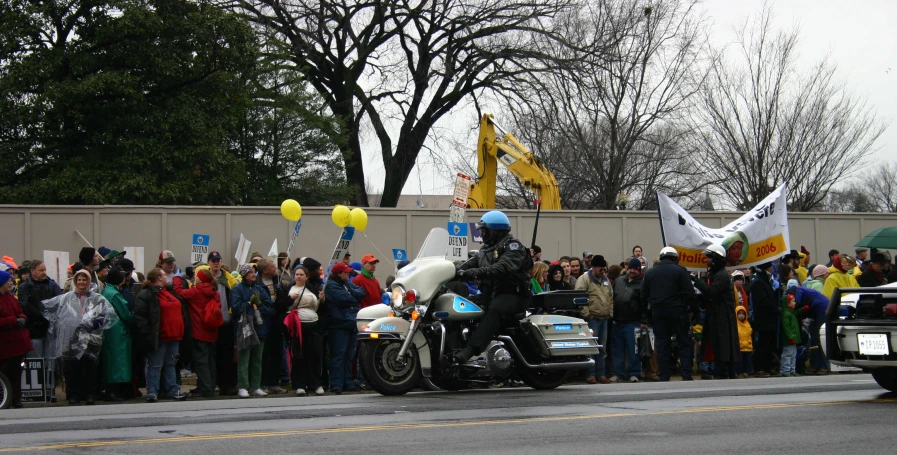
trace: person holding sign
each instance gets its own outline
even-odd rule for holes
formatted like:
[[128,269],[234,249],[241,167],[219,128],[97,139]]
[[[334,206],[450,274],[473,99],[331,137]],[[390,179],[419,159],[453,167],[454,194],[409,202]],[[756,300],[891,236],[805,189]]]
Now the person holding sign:
[[510,233],[511,228],[509,218],[501,211],[490,211],[483,215],[475,227],[483,232],[484,246],[477,255],[459,268],[458,278],[464,281],[480,280],[479,288],[482,295],[490,300],[482,320],[470,338],[467,345],[455,354],[455,360],[459,363],[465,363],[473,356],[482,352],[502,326],[513,322],[517,314],[523,312],[528,308],[532,296],[529,272],[533,265],[529,250]]
[[33,348],[26,325],[27,319],[18,302],[11,292],[12,282],[12,275],[5,271],[0,271],[0,347],[0,363],[3,373],[9,378],[13,388],[12,393],[12,407],[21,408],[21,366],[24,355],[33,350]]

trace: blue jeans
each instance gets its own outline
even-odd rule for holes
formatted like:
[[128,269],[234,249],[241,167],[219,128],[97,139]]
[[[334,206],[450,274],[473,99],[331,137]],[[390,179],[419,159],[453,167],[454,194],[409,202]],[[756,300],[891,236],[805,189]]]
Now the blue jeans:
[[169,341],[165,342],[161,342],[158,350],[147,354],[147,365],[146,378],[147,396],[159,397],[160,383],[160,376],[163,383],[163,388],[167,393],[169,397],[175,396],[180,390],[177,384],[177,373],[175,370],[175,365],[179,357],[179,341]]
[[[640,323],[614,323],[612,331],[612,348],[613,374],[621,378],[630,377],[638,377],[641,372],[641,362],[636,350],[636,338],[635,333],[640,327]],[[628,369],[625,368],[625,362],[628,358]]]
[[785,345],[782,349],[781,362],[781,366],[780,370],[781,374],[794,374],[796,370],[796,352],[797,350],[796,345]]
[[754,371],[753,370],[753,366],[752,351],[741,351],[741,360],[735,363],[735,374],[743,374],[752,375]]
[[351,377],[352,369],[352,363],[356,352],[357,336],[357,329],[353,328],[349,329],[328,328],[328,336],[330,352],[330,385],[331,391],[351,390],[355,388]]
[[602,377],[606,376],[606,348],[608,332],[607,328],[608,324],[608,320],[593,319],[588,321],[588,326],[594,334],[593,336],[598,338],[598,343],[603,346],[599,354],[592,357],[595,361],[595,366],[590,369],[588,376],[591,377]]
[[669,307],[653,308],[652,312],[655,322],[654,328],[655,336],[655,349],[658,359],[659,376],[661,380],[669,380],[671,374],[670,369],[672,335],[676,335],[679,348],[679,360],[682,377],[691,377],[694,359],[693,344],[689,331],[691,325],[685,306]]

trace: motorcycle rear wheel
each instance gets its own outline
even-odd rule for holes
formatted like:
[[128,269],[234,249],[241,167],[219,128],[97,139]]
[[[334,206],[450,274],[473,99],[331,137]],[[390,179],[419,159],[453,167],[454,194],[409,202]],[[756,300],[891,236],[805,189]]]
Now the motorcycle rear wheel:
[[383,395],[401,395],[410,391],[419,383],[421,376],[420,364],[416,349],[412,347],[408,352],[404,363],[398,361],[397,356],[398,352],[401,347],[401,341],[386,340],[382,341],[369,341],[364,343],[362,349],[362,366],[366,382],[374,390]]
[[554,389],[566,383],[568,379],[570,372],[566,370],[561,370],[547,371],[528,369],[522,369],[520,373],[521,380],[528,386],[534,389],[541,390],[547,390]]
[[11,406],[12,400],[12,385],[7,377],[2,373],[0,373],[0,409],[5,409]]

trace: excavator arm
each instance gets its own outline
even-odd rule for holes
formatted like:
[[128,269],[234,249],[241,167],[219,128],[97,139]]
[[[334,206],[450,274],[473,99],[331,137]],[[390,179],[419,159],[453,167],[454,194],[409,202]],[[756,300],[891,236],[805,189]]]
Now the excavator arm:
[[[485,114],[480,121],[480,129],[478,144],[478,155],[477,178],[471,185],[468,202],[469,208],[488,209],[495,208],[496,195],[497,166],[500,161],[524,186],[534,192],[536,199],[541,200],[542,208],[546,210],[562,210],[558,185],[554,176],[541,161],[512,135],[496,124],[492,114]],[[498,136],[497,129],[503,134]]]

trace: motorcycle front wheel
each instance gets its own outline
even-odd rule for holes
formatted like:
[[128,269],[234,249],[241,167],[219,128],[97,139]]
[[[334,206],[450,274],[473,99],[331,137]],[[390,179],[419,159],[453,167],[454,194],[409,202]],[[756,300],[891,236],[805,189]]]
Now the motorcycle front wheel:
[[397,354],[403,342],[396,340],[384,340],[382,341],[367,341],[362,346],[362,366],[367,384],[381,395],[401,395],[410,391],[419,383],[421,376],[420,364],[416,349],[412,347],[405,358],[404,362],[398,360]]

